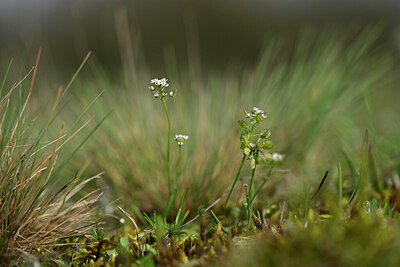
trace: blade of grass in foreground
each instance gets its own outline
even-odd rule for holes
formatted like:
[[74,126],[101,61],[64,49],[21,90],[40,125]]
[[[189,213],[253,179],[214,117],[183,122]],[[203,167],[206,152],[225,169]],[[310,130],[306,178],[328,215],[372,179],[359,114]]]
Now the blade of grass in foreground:
[[235,186],[237,182],[242,168],[246,157],[246,155],[243,155],[240,165],[240,166],[237,173],[233,183],[227,197],[223,207],[225,208],[233,191]]
[[11,67],[13,60],[14,59],[11,59],[8,66],[3,79],[2,83],[0,87],[0,97],[2,94],[3,90],[6,80],[8,76],[9,71]]
[[375,191],[381,195],[382,196],[384,196],[384,193],[380,184],[379,179],[378,170],[375,162],[374,157],[372,153],[372,147],[373,146],[369,145],[368,162],[369,177],[373,187]]
[[346,209],[350,207],[352,203],[356,200],[361,189],[364,184],[366,168],[368,157],[368,153],[369,149],[368,148],[369,144],[368,137],[368,129],[366,129],[365,132],[363,142],[363,155],[361,164],[360,169],[360,171],[356,186],[348,202],[347,207]]
[[311,198],[313,200],[317,195],[320,191],[322,187],[325,183],[328,175],[328,171],[326,171],[318,187],[315,192]]
[[177,191],[177,187],[175,185],[172,190],[170,195],[169,196],[167,204],[163,213],[163,218],[167,218],[167,217],[171,211],[173,206],[174,206],[174,202],[176,198]]
[[179,205],[177,213],[175,220],[175,226],[178,227],[182,224],[186,216],[183,216],[181,217],[183,209],[183,205],[188,193],[189,189],[190,188],[187,188],[184,194],[182,194]]
[[63,169],[76,153],[83,145],[94,133],[107,118],[113,111],[112,110],[108,112],[100,121],[78,145],[75,149],[75,150],[70,153],[69,155],[55,172],[55,176]]
[[338,208],[340,209],[343,196],[343,187],[342,170],[341,165],[339,161],[337,163],[338,181]]

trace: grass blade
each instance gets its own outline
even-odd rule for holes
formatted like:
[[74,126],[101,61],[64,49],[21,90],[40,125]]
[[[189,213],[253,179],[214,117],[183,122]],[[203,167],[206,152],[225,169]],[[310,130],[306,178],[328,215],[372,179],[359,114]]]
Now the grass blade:
[[338,208],[340,208],[343,196],[343,187],[342,170],[341,165],[339,161],[337,163],[338,181]]

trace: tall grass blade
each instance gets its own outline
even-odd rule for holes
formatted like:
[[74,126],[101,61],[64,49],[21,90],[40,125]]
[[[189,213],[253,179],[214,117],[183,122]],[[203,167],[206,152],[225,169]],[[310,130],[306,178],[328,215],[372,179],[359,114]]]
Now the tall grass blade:
[[348,203],[347,208],[351,206],[349,205],[356,200],[359,193],[362,189],[363,186],[365,182],[365,175],[368,158],[369,147],[368,134],[368,129],[366,129],[364,134],[363,145],[363,154],[360,169],[359,176],[355,187],[349,199]]
[[343,200],[343,185],[342,168],[340,163],[338,160],[337,164],[337,168],[338,184],[338,208],[340,208]]

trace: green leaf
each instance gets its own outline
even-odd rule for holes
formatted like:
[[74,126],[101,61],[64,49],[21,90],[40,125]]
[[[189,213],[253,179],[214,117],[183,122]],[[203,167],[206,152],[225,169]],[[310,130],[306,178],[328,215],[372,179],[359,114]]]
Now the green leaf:
[[210,210],[210,212],[216,224],[217,224],[221,223],[221,228],[224,233],[227,234],[227,231],[218,218],[214,212],[212,211],[214,210]]
[[90,234],[94,239],[98,239],[98,235],[96,229],[92,229],[90,233]]
[[241,142],[246,146],[250,145],[249,144],[249,142],[248,138],[249,140],[248,134],[242,134],[240,138]]
[[255,169],[256,165],[256,162],[254,158],[252,158],[251,161],[251,168],[254,169]]
[[205,214],[205,210],[203,206],[199,206],[197,211],[200,216],[204,215]]
[[139,266],[154,267],[155,265],[154,261],[153,260],[150,256],[147,255],[147,256],[141,258],[138,262],[140,264],[138,264]]
[[182,224],[185,218],[186,218],[187,214],[185,215],[181,218],[181,216],[183,209],[183,205],[189,190],[189,188],[187,188],[185,192],[186,193],[183,193],[180,199],[180,201],[177,214],[175,220],[175,226],[180,226],[181,222]]
[[155,222],[153,222],[153,220],[148,216],[149,215],[144,212],[143,213],[144,219],[151,225],[154,230],[155,226]]
[[271,131],[269,129],[265,130],[263,133],[262,131],[261,138],[269,138],[271,135]]
[[271,149],[273,146],[272,142],[268,140],[264,142],[261,146],[263,149]]
[[249,128],[248,127],[247,123],[243,120],[239,120],[238,123],[241,128],[245,129]]
[[128,250],[129,250],[130,244],[128,238],[124,237],[121,237],[120,239],[120,243],[122,247]]
[[148,252],[154,256],[157,256],[157,250],[156,250],[153,248],[149,246],[147,249]]

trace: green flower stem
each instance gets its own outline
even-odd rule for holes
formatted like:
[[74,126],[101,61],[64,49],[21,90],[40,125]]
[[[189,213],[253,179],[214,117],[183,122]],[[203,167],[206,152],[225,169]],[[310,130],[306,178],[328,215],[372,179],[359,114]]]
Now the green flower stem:
[[[227,204],[235,186],[239,177],[241,170],[243,166],[244,162],[246,158],[246,155],[244,154],[239,168],[234,181],[231,187],[230,191],[224,204],[223,208],[225,208]],[[249,133],[250,135],[249,141],[250,140],[251,142],[251,140],[255,125],[253,124]]]
[[[182,154],[182,146],[178,146],[179,153],[178,160],[176,167],[176,176],[179,176],[181,171]],[[174,184],[176,184],[176,178],[178,177],[175,177]]]
[[[253,196],[249,201],[249,205],[251,205],[256,196],[261,190],[267,181],[267,180],[269,180],[264,178],[262,183],[255,193],[254,192]],[[245,209],[248,210],[248,209],[249,208]]]
[[236,184],[240,174],[242,168],[245,160],[246,156],[247,155],[243,154],[242,160],[239,168],[234,181],[231,187],[230,191],[224,204],[224,208],[225,208],[228,202],[231,195]]
[[[248,209],[247,214],[248,212],[248,226],[252,225],[251,224],[252,205],[252,204],[250,201],[250,199],[252,199],[254,194],[253,192],[254,180],[256,165],[255,166],[253,170],[252,168],[251,180],[250,178],[249,188],[248,195],[247,193],[246,209]],[[249,142],[251,142],[251,138],[252,139],[255,126],[255,122],[252,126],[251,130],[249,134]]]
[[253,191],[254,185],[254,179],[256,167],[252,170],[252,172],[249,187],[249,191],[247,199],[248,217],[248,225],[249,227],[251,223],[252,207],[252,200],[254,195]]
[[253,133],[255,126],[255,124],[252,124],[252,126],[251,130],[249,134],[250,134],[249,139],[250,143],[253,135]]
[[165,98],[161,98],[162,103],[165,110],[166,115],[168,122],[168,130],[167,149],[167,157],[166,155],[167,168],[168,186],[169,194],[171,194],[172,190],[171,176],[170,167],[170,148],[171,130],[171,123],[169,113],[167,109],[166,103],[164,99]]
[[240,222],[244,214],[244,213],[248,213],[249,209],[249,205],[250,205],[261,190],[267,181],[269,179],[264,178],[262,183],[255,193],[254,193],[253,197],[252,197],[247,205],[242,211],[239,217],[239,221],[238,219],[237,224],[238,226]]
[[[276,164],[272,164],[269,169],[268,173],[267,174],[267,178],[264,178],[262,183],[253,195],[252,199],[251,197],[250,200],[249,202],[248,200],[247,206],[242,211],[240,216],[239,217],[239,221],[238,219],[237,224],[238,226],[245,212],[248,213],[250,203],[251,205],[253,201],[258,194],[264,186],[266,182],[267,182],[269,177],[271,176],[272,170],[275,165]],[[248,196],[249,195],[245,196],[248,197]]]

